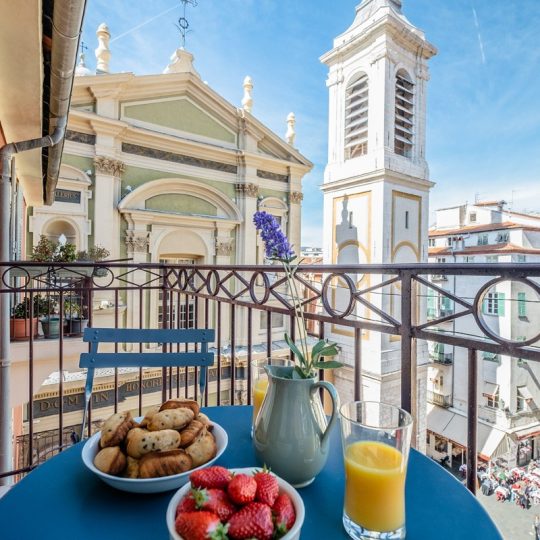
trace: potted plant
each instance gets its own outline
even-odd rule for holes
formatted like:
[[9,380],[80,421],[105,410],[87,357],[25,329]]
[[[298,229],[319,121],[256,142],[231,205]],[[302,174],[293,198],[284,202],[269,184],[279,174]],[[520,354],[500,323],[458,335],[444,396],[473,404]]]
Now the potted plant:
[[40,319],[40,321],[45,339],[53,339],[59,337],[60,331],[60,317],[58,314],[58,306],[57,302],[49,298],[45,300],[46,308],[42,312],[43,315]]
[[65,333],[70,334],[81,334],[87,326],[88,319],[84,317],[84,313],[83,306],[77,301],[66,301],[64,304],[64,313],[65,319],[64,323]]
[[[87,251],[79,251],[77,255],[77,261],[85,261],[100,262],[109,257],[110,253],[105,247],[99,245],[95,245]],[[103,267],[99,268],[94,268],[93,275],[97,277],[103,277],[107,275],[107,269]]]
[[30,315],[30,298],[26,297],[19,303],[14,306],[12,310],[12,317],[10,320],[10,329],[11,339],[18,340],[28,340],[30,336],[30,327],[32,326],[34,336],[37,336],[38,332],[38,317],[43,313],[46,308],[47,300],[40,295],[35,295],[33,301],[33,316],[31,320]]
[[[253,221],[265,245],[266,258],[282,264],[285,276],[282,281],[288,287],[294,324],[298,324],[299,336],[295,342],[287,333],[284,338],[292,353],[294,364],[290,366],[265,365],[269,385],[254,426],[253,439],[256,454],[260,461],[270,466],[274,472],[296,487],[308,485],[322,469],[328,456],[328,435],[338,417],[339,400],[336,390],[329,382],[318,380],[318,370],[342,367],[341,363],[326,357],[335,357],[339,352],[336,344],[321,339],[310,348],[303,311],[303,299],[296,276],[298,265],[293,249],[275,217],[265,212],[256,212]],[[327,421],[318,392],[321,387],[329,392],[333,406],[331,420]]]

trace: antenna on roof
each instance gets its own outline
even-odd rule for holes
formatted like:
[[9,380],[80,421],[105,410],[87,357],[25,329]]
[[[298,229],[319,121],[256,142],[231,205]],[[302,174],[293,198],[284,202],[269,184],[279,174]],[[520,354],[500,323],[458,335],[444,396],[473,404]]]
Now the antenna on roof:
[[182,40],[182,48],[185,48],[186,35],[190,32],[189,27],[189,22],[186,17],[186,7],[189,3],[189,5],[195,7],[198,5],[198,0],[179,0],[183,5],[183,14],[178,20],[178,24],[175,26],[179,29]]

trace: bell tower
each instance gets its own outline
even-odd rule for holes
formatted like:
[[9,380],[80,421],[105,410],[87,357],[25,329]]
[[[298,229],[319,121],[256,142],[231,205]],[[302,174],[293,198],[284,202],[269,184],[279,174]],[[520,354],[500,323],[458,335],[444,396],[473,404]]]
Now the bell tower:
[[[425,38],[424,32],[412,25],[403,14],[401,0],[363,0],[357,7],[353,23],[345,32],[335,38],[333,49],[322,56],[321,61],[328,66],[329,120],[328,159],[322,189],[324,196],[324,257],[327,264],[373,264],[427,262],[429,189],[435,184],[430,182],[425,150],[426,108],[426,89],[429,78],[427,61],[438,52]],[[363,398],[400,403],[400,348],[399,337],[366,331],[362,335]],[[367,294],[365,299],[400,321],[399,283]],[[345,328],[336,326],[329,337],[343,346],[343,359],[348,364],[353,365],[353,335]],[[345,368],[337,373],[336,383],[343,397],[353,397],[352,370]],[[364,289],[381,283],[382,277],[366,275],[351,276],[357,288]],[[335,310],[349,303],[349,293],[338,286],[332,289]],[[356,316],[377,319],[376,313],[358,305]],[[418,385],[419,399],[425,400],[420,379]]]

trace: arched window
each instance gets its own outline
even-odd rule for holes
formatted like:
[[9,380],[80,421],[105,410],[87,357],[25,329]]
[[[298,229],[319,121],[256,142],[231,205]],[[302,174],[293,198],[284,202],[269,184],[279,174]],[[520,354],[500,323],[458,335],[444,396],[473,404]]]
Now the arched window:
[[368,76],[364,73],[360,73],[354,77],[348,85],[346,90],[345,113],[345,159],[349,159],[367,154],[368,148],[368,107],[369,103],[368,98]]
[[411,157],[413,144],[414,108],[414,85],[407,73],[401,69],[396,76],[395,101],[395,134],[394,149],[395,153],[407,157]]

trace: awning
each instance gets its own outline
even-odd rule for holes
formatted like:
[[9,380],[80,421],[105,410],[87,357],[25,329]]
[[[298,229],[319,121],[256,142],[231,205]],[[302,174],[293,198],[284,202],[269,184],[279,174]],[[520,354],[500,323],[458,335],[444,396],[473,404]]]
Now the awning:
[[518,440],[521,440],[538,435],[540,435],[540,426],[537,422],[537,424],[518,430],[513,431],[513,435],[517,437]]
[[532,399],[533,396],[532,395],[526,386],[520,386],[522,387],[517,387],[518,394],[523,398],[527,400]]
[[499,390],[499,385],[497,384],[492,383],[484,381],[483,386],[483,393],[486,394],[491,395],[493,396],[497,394]]
[[[433,404],[428,404],[427,425],[429,430],[463,447],[467,447],[467,418],[459,414]],[[477,452],[484,459],[488,460],[491,458],[504,456],[511,448],[510,444],[511,442],[507,433],[496,428],[482,423],[477,423]]]

